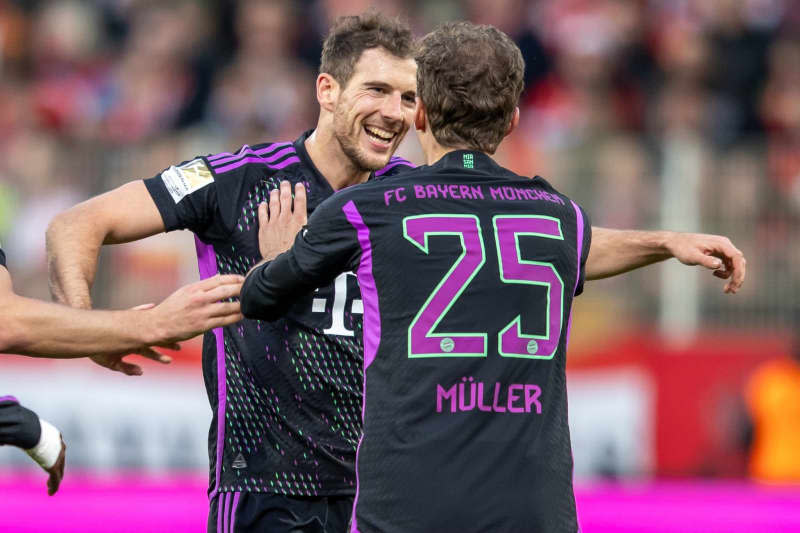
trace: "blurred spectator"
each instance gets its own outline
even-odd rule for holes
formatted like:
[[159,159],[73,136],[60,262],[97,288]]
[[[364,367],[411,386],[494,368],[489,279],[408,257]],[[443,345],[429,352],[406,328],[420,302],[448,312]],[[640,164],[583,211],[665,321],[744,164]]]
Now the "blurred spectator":
[[771,361],[758,368],[747,384],[746,393],[747,406],[753,423],[753,440],[749,466],[750,475],[755,479],[770,482],[800,482],[800,396],[800,336],[795,333],[790,356]]

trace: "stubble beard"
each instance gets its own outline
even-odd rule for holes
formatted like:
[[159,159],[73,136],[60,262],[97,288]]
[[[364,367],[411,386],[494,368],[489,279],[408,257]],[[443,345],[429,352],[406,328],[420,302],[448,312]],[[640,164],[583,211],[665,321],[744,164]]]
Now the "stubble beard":
[[371,162],[369,157],[365,154],[363,149],[358,144],[358,140],[361,130],[360,126],[353,124],[354,131],[348,131],[348,118],[345,112],[341,111],[341,107],[334,112],[334,131],[335,137],[342,151],[349,160],[357,172],[369,172],[376,171],[384,167],[388,161],[379,161]]

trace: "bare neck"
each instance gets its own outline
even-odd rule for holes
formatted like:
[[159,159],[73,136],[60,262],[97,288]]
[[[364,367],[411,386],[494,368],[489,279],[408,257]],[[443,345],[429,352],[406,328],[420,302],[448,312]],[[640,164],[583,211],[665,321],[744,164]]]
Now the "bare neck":
[[304,144],[310,158],[323,177],[327,180],[334,191],[356,184],[366,182],[371,172],[357,169],[349,158],[343,152],[338,142],[333,135],[331,128],[323,128],[319,127],[305,140]]
[[421,145],[426,158],[427,165],[431,165],[438,161],[448,153],[458,150],[468,150],[471,148],[464,146],[443,146],[436,141],[432,134],[428,133],[424,135],[419,135]]

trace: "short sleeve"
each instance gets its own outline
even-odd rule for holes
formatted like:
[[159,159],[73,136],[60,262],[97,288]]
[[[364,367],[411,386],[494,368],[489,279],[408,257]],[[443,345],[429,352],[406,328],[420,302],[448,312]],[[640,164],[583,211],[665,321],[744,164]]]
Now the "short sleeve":
[[577,204],[572,202],[575,210],[576,218],[576,232],[578,264],[579,269],[575,292],[575,296],[580,295],[583,291],[586,274],[586,264],[591,244],[592,230],[590,218],[588,214]]
[[171,166],[152,178],[144,180],[147,189],[154,201],[162,217],[167,231],[182,229],[189,229],[205,240],[226,239],[233,230],[238,215],[237,207],[246,191],[249,166],[245,166],[219,174],[209,165],[206,157],[199,157],[176,166]]

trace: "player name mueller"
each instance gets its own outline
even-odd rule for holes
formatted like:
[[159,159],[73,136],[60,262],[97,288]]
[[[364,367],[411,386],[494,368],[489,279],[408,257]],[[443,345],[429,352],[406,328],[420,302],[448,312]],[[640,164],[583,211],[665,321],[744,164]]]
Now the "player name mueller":
[[498,382],[490,385],[475,381],[473,377],[462,377],[460,382],[448,387],[437,384],[436,389],[436,412],[440,413],[448,411],[452,413],[477,410],[486,412],[505,413],[531,413],[542,414],[542,407],[540,401],[541,389],[538,385],[530,384],[513,384],[505,386]]

